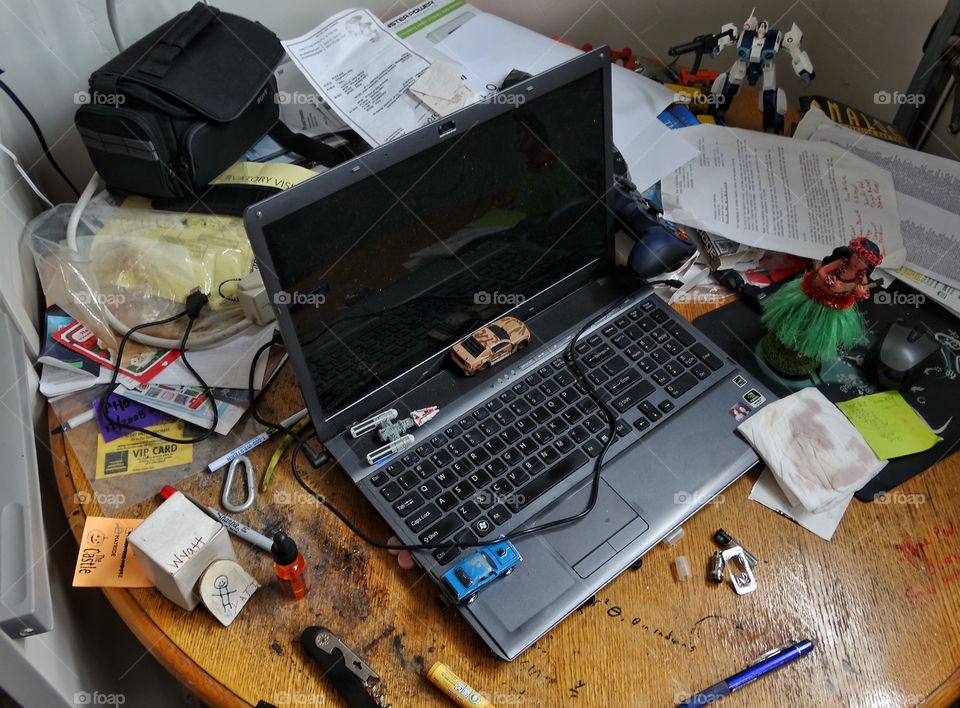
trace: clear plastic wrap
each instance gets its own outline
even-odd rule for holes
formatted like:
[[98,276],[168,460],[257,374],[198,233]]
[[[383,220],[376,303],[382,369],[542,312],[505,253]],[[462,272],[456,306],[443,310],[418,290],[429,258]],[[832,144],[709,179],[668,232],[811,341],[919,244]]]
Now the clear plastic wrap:
[[[115,352],[122,332],[140,323],[162,319],[181,312],[187,294],[196,287],[210,296],[209,303],[195,324],[190,341],[193,347],[227,336],[245,325],[245,318],[239,305],[231,299],[238,279],[251,272],[254,258],[240,217],[164,212],[140,206],[139,199],[126,199],[123,207],[107,196],[94,198],[83,211],[76,233],[76,251],[68,244],[67,231],[73,204],[63,204],[41,214],[27,225],[32,251],[46,297],[96,333],[102,343]],[[141,331],[149,336],[178,341],[183,334],[183,321]]]
[[[158,494],[163,485],[176,485],[189,478],[200,477],[204,485],[211,488],[204,498],[218,498],[225,473],[205,474],[207,464],[233,449],[242,441],[251,438],[264,428],[250,416],[245,416],[232,430],[230,435],[215,435],[194,444],[180,444],[186,458],[179,464],[162,465],[157,468],[134,473],[118,474],[108,471],[104,461],[107,454],[96,422],[80,425],[68,431],[64,435],[88,481],[104,514],[110,516],[120,516],[125,509]],[[99,386],[89,390],[50,401],[59,420],[63,421],[89,410],[95,398],[106,394],[104,387]],[[258,486],[264,468],[266,451],[256,450],[249,453],[256,466],[256,477]],[[197,436],[203,429],[187,424],[183,434],[187,437]],[[166,446],[165,442],[153,440],[149,445]]]

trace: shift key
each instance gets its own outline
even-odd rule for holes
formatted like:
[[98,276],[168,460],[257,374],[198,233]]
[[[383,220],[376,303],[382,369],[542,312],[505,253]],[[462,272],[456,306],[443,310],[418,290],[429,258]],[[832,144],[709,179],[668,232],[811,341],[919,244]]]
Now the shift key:
[[647,381],[643,381],[625,393],[615,398],[611,401],[612,405],[621,413],[638,404],[656,390],[654,386]]
[[463,526],[463,522],[456,513],[450,514],[443,518],[428,530],[420,535],[420,540],[422,544],[428,544],[442,541],[446,537]]

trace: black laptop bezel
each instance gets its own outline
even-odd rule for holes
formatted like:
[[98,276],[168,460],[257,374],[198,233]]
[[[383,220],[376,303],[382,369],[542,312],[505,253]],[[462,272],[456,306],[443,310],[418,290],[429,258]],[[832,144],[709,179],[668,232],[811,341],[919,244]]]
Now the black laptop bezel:
[[498,317],[511,315],[524,320],[577,289],[614,264],[615,251],[613,234],[612,187],[613,159],[610,58],[605,48],[600,48],[573,59],[495,95],[495,99],[474,104],[341,164],[284,192],[248,207],[244,214],[244,222],[271,304],[318,438],[324,442],[336,436],[352,423],[368,417],[397,400],[394,391],[407,391],[444,368],[448,350],[440,351],[338,411],[327,411],[319,400],[287,306],[275,295],[282,290],[264,230],[271,224],[311,204],[437,144],[456,138],[466,126],[474,126],[513,110],[527,100],[531,100],[596,71],[600,71],[604,98],[603,133],[605,176],[603,197],[607,207],[604,254]]

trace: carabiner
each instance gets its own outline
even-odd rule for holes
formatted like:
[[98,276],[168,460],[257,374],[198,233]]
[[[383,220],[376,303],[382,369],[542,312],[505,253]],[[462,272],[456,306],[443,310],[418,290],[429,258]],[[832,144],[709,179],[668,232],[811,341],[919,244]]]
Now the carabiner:
[[[255,500],[256,494],[253,465],[246,456],[240,456],[231,462],[228,469],[224,483],[221,499],[221,503],[224,508],[231,512],[241,512],[249,508]],[[235,504],[231,501],[231,491],[236,470],[239,465],[243,465],[245,469],[247,496],[245,500],[239,505]]]

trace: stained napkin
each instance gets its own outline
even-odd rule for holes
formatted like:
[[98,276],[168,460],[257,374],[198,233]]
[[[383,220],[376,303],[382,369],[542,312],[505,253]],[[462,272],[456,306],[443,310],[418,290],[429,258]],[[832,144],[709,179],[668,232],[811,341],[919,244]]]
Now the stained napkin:
[[867,444],[861,434],[834,404],[829,401],[817,388],[809,387],[763,407],[737,427],[768,466],[784,494],[793,506],[800,506],[811,513],[820,513],[849,500],[852,494],[883,469],[887,461],[879,459]]

